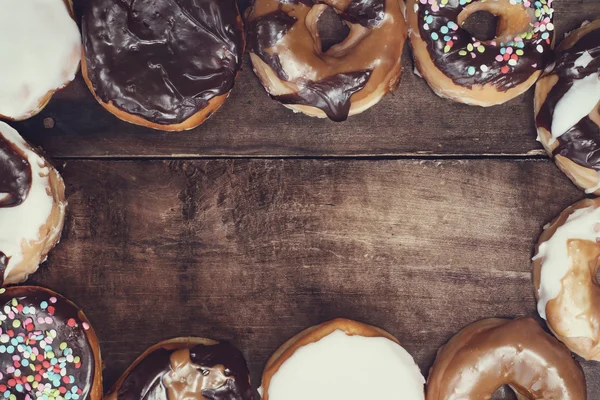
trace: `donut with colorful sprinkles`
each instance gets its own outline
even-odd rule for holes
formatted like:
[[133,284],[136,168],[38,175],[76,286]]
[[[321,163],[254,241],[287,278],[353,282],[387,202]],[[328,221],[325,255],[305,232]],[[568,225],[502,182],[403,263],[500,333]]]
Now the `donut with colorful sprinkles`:
[[81,309],[64,297],[45,288],[23,287],[0,288],[0,397],[9,400],[100,400],[102,396],[102,368],[99,345],[93,329]]
[[486,107],[501,104],[523,93],[533,85],[551,60],[554,43],[554,33],[552,0],[407,0],[407,18],[409,26],[409,34],[417,71],[423,77],[438,96],[466,104]]

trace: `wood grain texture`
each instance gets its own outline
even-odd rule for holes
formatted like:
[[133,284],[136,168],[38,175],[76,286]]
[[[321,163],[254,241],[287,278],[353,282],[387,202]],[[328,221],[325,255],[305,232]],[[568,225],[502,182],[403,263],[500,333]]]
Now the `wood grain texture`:
[[[193,335],[230,340],[241,348],[249,361],[255,388],[267,357],[287,339],[305,327],[337,317],[348,317],[379,326],[397,336],[426,374],[439,347],[465,325],[488,316],[537,316],[531,278],[530,254],[543,225],[583,195],[548,161],[471,160],[467,161],[430,161],[208,160],[184,161],[72,161],[62,166],[70,204],[62,243],[50,254],[49,262],[30,281],[59,291],[83,307],[98,332],[106,364],[104,385],[108,388],[145,348],[167,337]],[[600,392],[600,363],[584,363],[591,400]]]
[[[388,156],[483,155],[540,155],[544,152],[537,142],[533,121],[533,98],[532,91],[504,105],[488,109],[470,107],[437,98],[423,80],[412,74],[412,62],[407,48],[403,60],[405,71],[399,89],[372,109],[341,124],[294,114],[269,98],[254,75],[246,57],[242,70],[231,96],[222,108],[206,123],[190,132],[165,134],[122,122],[98,105],[79,76],[71,85],[56,95],[46,109],[36,117],[16,125],[25,136],[54,156],[65,158],[92,157],[228,157],[251,156],[276,157],[299,156]],[[557,0],[555,21],[559,37],[585,20],[600,17],[600,2],[596,0]],[[80,6],[84,0],[75,2]]]

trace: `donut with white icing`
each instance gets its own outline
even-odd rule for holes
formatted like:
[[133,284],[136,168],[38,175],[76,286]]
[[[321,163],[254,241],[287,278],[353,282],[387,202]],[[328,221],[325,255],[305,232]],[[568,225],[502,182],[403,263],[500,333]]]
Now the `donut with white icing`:
[[600,20],[596,20],[571,33],[557,48],[556,61],[546,70],[536,86],[535,99],[535,111],[538,139],[558,166],[575,184],[589,193],[600,194]]
[[77,26],[73,18],[70,0],[1,0],[0,5],[0,52],[3,61],[0,66],[0,118],[12,120],[23,120],[33,116],[43,109],[56,91],[64,87],[73,80],[78,69],[81,56],[81,37]]
[[[375,105],[389,92],[393,91],[399,83],[402,67],[400,61],[407,33],[404,17],[404,0],[325,0],[321,1],[305,0],[256,0],[247,12],[247,41],[253,67],[262,84],[270,96],[292,110],[314,117],[328,117],[334,121],[342,121]],[[332,8],[349,28],[349,34],[343,41],[324,51],[317,26],[319,19],[328,7]]]
[[536,399],[569,400],[583,400],[587,398],[585,377],[582,368],[573,358],[567,348],[550,335],[532,318],[507,319],[489,318],[474,323],[465,328],[449,340],[439,351],[430,372],[427,383],[427,400],[472,400],[491,399],[495,391],[503,385],[509,385],[519,400]]
[[600,257],[600,199],[585,199],[567,208],[545,228],[539,239],[533,260],[533,277],[538,311],[541,317],[545,319],[553,333],[575,353],[586,359],[600,361],[600,287],[596,278]]
[[253,400],[248,368],[242,353],[236,348],[227,342],[195,337],[181,337],[163,341],[150,347],[128,368],[104,399],[109,400],[138,400],[142,399],[163,400]]
[[[409,26],[409,35],[417,70],[438,96],[466,104],[486,107],[501,104],[523,93],[534,84],[551,58],[554,36],[552,0],[407,0],[407,19]],[[471,16],[491,15],[495,20],[497,28],[490,33],[476,31],[471,25]]]
[[0,226],[4,227],[0,232],[0,283],[11,284],[25,281],[30,274],[36,271],[49,252],[59,241],[64,222],[66,205],[64,193],[64,183],[59,173],[22,138],[15,129],[0,121]]
[[378,328],[346,319],[337,319],[326,323],[308,328],[289,340],[278,349],[267,362],[262,378],[261,392],[262,400],[323,400],[340,399],[349,400],[384,399],[424,400],[424,378],[412,357],[392,335]]

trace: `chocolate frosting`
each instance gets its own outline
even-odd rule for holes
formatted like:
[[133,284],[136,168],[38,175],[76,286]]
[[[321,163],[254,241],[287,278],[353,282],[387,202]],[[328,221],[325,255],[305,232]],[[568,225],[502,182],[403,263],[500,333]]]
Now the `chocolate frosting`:
[[312,106],[323,110],[330,119],[336,122],[344,121],[348,116],[351,104],[350,99],[352,95],[363,88],[371,75],[371,70],[339,74],[317,82],[308,82],[299,92],[280,96],[273,96],[273,98],[285,104],[295,104]]
[[0,289],[0,370],[1,374],[0,387],[18,399],[25,399],[28,394],[32,399],[59,394],[64,398],[76,400],[84,400],[88,398],[93,382],[95,367],[94,353],[87,338],[85,330],[91,328],[80,316],[80,309],[61,296],[33,287],[13,287],[6,289]]
[[[418,17],[420,34],[436,67],[445,75],[458,85],[469,88],[475,85],[492,84],[500,91],[506,91],[528,80],[533,73],[544,68],[551,56],[551,45],[554,33],[552,22],[546,23],[546,18],[552,21],[553,9],[538,1],[531,1],[528,7],[532,17],[536,17],[531,22],[531,30],[509,40],[505,43],[500,41],[481,41],[475,38],[466,30],[469,26],[458,26],[459,15],[465,8],[465,4],[475,4],[479,0],[448,0],[446,4],[436,0],[425,4],[419,3]],[[520,1],[514,7],[525,7]]]
[[[327,77],[318,81],[296,82],[301,88],[300,92],[272,97],[283,104],[297,104],[315,107],[321,109],[331,119],[337,122],[347,120],[351,104],[350,99],[353,94],[363,89],[371,76],[371,70],[362,70],[342,73]],[[283,69],[278,53],[269,51],[279,42],[283,39],[298,21],[296,17],[282,10],[282,4],[292,4],[301,7],[311,7],[322,2],[307,0],[280,0],[279,9],[252,20],[247,24],[247,37],[249,51],[255,54],[272,69],[281,80],[288,81],[289,77]],[[385,17],[385,0],[352,0],[344,10],[335,10],[342,20],[372,29],[381,24]]]
[[121,110],[159,124],[180,124],[206,107],[210,99],[228,92],[233,88],[235,77],[240,67],[244,44],[243,33],[235,0],[89,0],[82,19],[83,42],[88,76],[98,97],[104,102],[110,102]]
[[[549,92],[536,118],[537,125],[551,132],[551,128],[555,109],[558,103],[571,88],[576,80],[582,79],[593,74],[600,74],[600,28],[591,31],[577,41],[573,47],[557,55],[555,66],[543,75],[558,75],[558,81]],[[600,127],[587,115],[564,134],[557,139],[559,144],[553,151],[554,155],[560,155],[570,159],[581,166],[594,169],[600,171]],[[586,50],[594,59],[585,67],[579,66],[575,68],[575,62]]]
[[31,168],[29,162],[17,146],[0,136],[0,207],[14,207],[23,203],[28,195],[32,182]]
[[[226,378],[224,382],[217,385],[207,384],[197,395],[199,399],[216,400],[254,400],[249,380],[249,372],[244,358],[240,351],[226,342],[219,342],[218,344],[206,346],[197,344],[189,349],[189,358],[194,367],[207,379],[213,374],[219,374],[218,367],[223,368],[223,373]],[[126,377],[117,393],[117,400],[138,400],[142,399],[161,400],[184,400],[182,399],[169,399],[167,389],[164,383],[164,376],[172,371],[172,357],[175,352],[180,350],[168,350],[164,348],[159,348],[149,353],[146,357],[133,367]]]

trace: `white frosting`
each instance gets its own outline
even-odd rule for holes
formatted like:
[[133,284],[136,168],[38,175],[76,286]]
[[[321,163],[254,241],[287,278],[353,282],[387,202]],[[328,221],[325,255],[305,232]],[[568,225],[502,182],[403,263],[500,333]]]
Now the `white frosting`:
[[586,51],[574,62],[574,67],[578,67],[585,68],[593,61],[593,57],[591,55],[588,51]]
[[15,119],[26,118],[39,108],[39,103],[49,91],[59,89],[75,77],[81,55],[81,39],[77,25],[71,17],[63,0],[0,0],[0,52],[2,59],[0,66],[0,114]]
[[348,336],[344,332],[337,330],[320,340],[297,349],[291,357],[285,361],[271,379],[268,389],[269,400],[331,400],[335,399],[354,400],[376,399],[397,400],[424,400],[424,379],[418,367],[409,353],[398,344],[386,338],[371,338],[359,336]]
[[600,100],[600,74],[593,74],[575,81],[567,93],[561,98],[557,104],[554,112],[551,130],[552,136],[552,142],[564,134],[579,122],[584,117],[592,112]]
[[[46,223],[51,213],[54,200],[51,196],[48,176],[50,172],[49,168],[45,166],[45,160],[33,151],[17,131],[0,121],[0,135],[21,149],[30,165],[32,173],[32,181],[31,188],[24,202],[14,207],[0,207],[0,226],[4,228],[0,230],[0,251],[10,258],[4,274],[4,278],[10,275],[11,270],[23,260],[23,243],[40,240],[40,227]],[[38,265],[33,265],[31,270],[35,271]]]
[[596,224],[600,223],[600,208],[596,208],[590,207],[575,210],[567,219],[563,225],[558,228],[549,240],[540,244],[538,253],[533,260],[542,259],[541,278],[539,290],[538,311],[541,317],[546,319],[546,306],[549,301],[555,299],[560,293],[562,289],[562,280],[572,267],[571,260],[568,254],[567,242],[572,239],[578,239],[596,242],[596,238],[600,236],[600,232],[596,232]]

